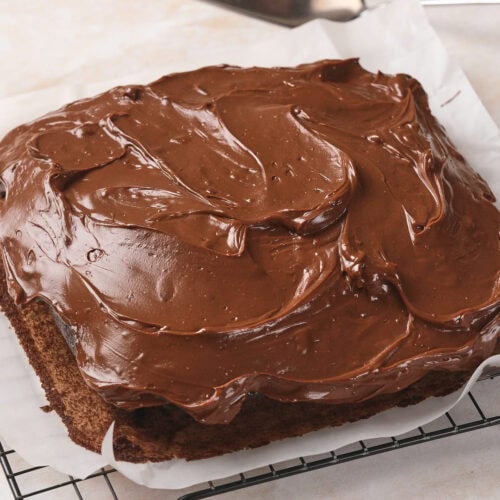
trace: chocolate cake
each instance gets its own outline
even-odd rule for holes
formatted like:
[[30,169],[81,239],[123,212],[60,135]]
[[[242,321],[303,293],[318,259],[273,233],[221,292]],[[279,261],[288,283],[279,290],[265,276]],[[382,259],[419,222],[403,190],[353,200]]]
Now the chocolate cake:
[[388,408],[447,393],[459,387],[481,361],[493,353],[499,337],[499,217],[491,190],[456,150],[430,112],[424,90],[411,76],[367,73],[354,59],[272,69],[220,66],[167,76],[147,86],[118,87],[98,96],[78,101],[10,132],[0,144],[0,178],[5,193],[0,204],[0,238],[5,276],[0,282],[0,301],[44,386],[51,407],[61,415],[73,440],[96,451],[111,420],[116,420],[115,447],[118,458],[133,461],[207,457],[362,418]]

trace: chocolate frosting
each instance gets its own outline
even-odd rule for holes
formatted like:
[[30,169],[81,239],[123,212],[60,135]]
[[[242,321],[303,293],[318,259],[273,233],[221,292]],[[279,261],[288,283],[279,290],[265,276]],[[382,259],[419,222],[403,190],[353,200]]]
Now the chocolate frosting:
[[20,303],[40,298],[48,302],[74,332],[76,358],[84,379],[108,401],[128,409],[174,402],[203,423],[227,423],[237,414],[249,392],[258,392],[281,401],[356,402],[406,387],[432,370],[467,370],[491,353],[499,333],[499,215],[487,184],[466,164],[429,111],[426,95],[419,83],[408,75],[373,74],[362,69],[356,60],[319,62],[294,68],[250,69],[223,66],[167,76],[147,86],[121,87],[69,105],[10,132],[0,144],[0,177],[5,190],[0,209],[0,239],[11,294]]

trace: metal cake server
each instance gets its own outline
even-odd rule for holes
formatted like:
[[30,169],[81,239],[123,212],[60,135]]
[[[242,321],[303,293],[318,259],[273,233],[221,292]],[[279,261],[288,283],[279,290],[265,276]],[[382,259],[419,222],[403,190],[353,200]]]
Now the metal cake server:
[[[358,16],[363,10],[379,5],[385,2],[366,0],[205,0],[210,2],[239,12],[243,14],[254,16],[271,22],[291,27],[299,25],[316,18],[325,18],[337,21],[348,21]],[[500,0],[422,0],[421,4],[431,6],[435,5],[482,4],[499,4]]]

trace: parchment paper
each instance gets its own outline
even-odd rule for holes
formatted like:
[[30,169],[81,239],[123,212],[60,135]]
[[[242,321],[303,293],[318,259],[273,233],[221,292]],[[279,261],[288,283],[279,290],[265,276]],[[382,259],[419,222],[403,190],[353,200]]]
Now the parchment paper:
[[[0,136],[14,126],[72,100],[88,96],[117,84],[143,83],[170,72],[190,69],[209,64],[228,63],[246,66],[294,65],[326,58],[360,57],[363,66],[373,71],[379,70],[389,73],[408,73],[420,79],[429,96],[432,110],[447,130],[450,137],[475,169],[487,180],[497,196],[500,192],[500,133],[461,70],[450,58],[428,22],[422,9],[415,0],[396,0],[345,24],[319,20],[252,45],[238,46],[207,52],[190,39],[182,40],[187,48],[180,59],[170,59],[167,64],[160,62],[142,74],[124,75],[111,81],[95,82],[82,78],[83,83],[74,84],[74,77],[67,84],[0,100]],[[67,436],[65,427],[54,412],[44,413],[39,408],[46,403],[42,389],[5,317],[0,314],[0,435],[32,465],[49,465],[62,472],[81,478],[107,464],[112,465],[133,481],[155,488],[177,489],[204,481],[230,476],[246,470],[298,457],[326,452],[360,440],[402,434],[436,419],[454,406],[486,368],[500,366],[500,355],[492,356],[479,367],[465,388],[444,398],[432,398],[414,406],[389,410],[366,420],[331,429],[324,429],[299,438],[286,439],[254,450],[247,450],[209,459],[189,462],[177,460],[153,464],[132,464],[115,461],[111,445],[112,426],[104,439],[101,455],[90,452],[73,443]]]

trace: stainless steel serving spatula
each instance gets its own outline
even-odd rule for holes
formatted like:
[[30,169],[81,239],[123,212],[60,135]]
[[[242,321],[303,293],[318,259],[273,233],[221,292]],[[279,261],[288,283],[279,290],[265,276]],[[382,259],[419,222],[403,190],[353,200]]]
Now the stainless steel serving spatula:
[[[212,3],[220,5],[236,11],[272,22],[292,27],[316,18],[325,18],[337,21],[347,21],[357,17],[360,13],[368,8],[385,3],[381,0],[370,0],[205,0]],[[422,0],[422,4],[431,6],[436,5],[481,4],[499,4],[500,0]]]

